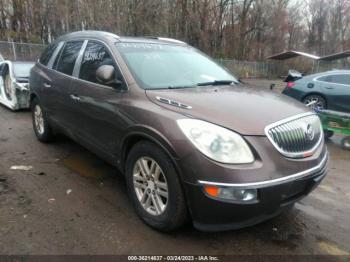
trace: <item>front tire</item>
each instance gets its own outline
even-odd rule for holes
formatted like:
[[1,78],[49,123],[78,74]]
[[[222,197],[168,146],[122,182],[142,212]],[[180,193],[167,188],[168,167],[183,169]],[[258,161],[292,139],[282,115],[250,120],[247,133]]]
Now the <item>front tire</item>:
[[126,165],[126,178],[129,195],[138,216],[148,225],[160,231],[167,232],[174,230],[184,224],[187,218],[187,209],[184,195],[178,175],[172,162],[168,156],[156,145],[147,141],[143,141],[136,144],[131,150],[127,158]]
[[52,129],[49,124],[47,116],[45,112],[40,104],[38,99],[34,98],[31,104],[32,118],[33,128],[36,136],[39,141],[46,143],[52,141],[53,137],[53,134]]

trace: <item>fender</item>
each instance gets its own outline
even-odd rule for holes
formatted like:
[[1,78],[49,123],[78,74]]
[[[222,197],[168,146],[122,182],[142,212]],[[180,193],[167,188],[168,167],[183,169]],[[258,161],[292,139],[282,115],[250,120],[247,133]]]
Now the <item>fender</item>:
[[118,152],[121,154],[115,154],[120,156],[117,162],[123,172],[125,168],[125,164],[128,153],[133,145],[140,141],[144,139],[152,142],[161,147],[164,152],[168,155],[174,164],[179,174],[180,174],[179,169],[177,164],[178,156],[174,150],[171,143],[162,133],[155,129],[151,127],[144,125],[136,125],[126,130],[125,134],[121,140],[119,144],[119,148]]

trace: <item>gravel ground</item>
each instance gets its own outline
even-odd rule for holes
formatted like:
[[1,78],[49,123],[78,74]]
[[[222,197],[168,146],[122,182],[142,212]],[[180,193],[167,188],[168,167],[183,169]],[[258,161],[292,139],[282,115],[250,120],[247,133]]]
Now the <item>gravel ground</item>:
[[[208,233],[198,232],[190,224],[173,234],[162,234],[151,229],[142,223],[135,214],[127,197],[125,182],[121,175],[113,168],[74,142],[61,136],[54,144],[41,144],[35,138],[32,130],[30,112],[24,111],[13,113],[0,105],[0,254],[151,254],[155,255],[164,254],[249,254],[259,255],[266,254],[317,254],[350,255],[350,151],[343,151],[339,145],[340,137],[336,136],[328,143],[331,159],[329,173],[320,186],[291,210],[278,217],[256,226],[239,230],[219,233]],[[34,167],[29,171],[11,170],[12,165],[29,165]],[[271,81],[267,81],[262,84],[268,88]]]

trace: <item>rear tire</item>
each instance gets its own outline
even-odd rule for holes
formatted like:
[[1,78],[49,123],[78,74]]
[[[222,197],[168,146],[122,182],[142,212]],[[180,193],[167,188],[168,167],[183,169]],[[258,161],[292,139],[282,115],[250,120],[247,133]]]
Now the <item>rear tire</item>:
[[187,221],[187,208],[183,191],[178,175],[172,162],[165,152],[153,143],[146,141],[141,141],[134,146],[128,155],[126,163],[126,180],[129,195],[137,214],[146,224],[159,231],[168,232],[172,231],[182,226]]
[[322,96],[318,95],[308,95],[303,99],[303,103],[306,105],[307,105],[312,102],[315,102],[315,104],[311,105],[310,108],[314,109],[323,110],[321,109],[326,109],[327,107],[326,101]]
[[32,119],[33,128],[36,136],[38,140],[44,143],[45,143],[49,142],[53,140],[53,133],[52,129],[49,124],[47,116],[45,112],[40,104],[38,99],[34,98],[31,103]]

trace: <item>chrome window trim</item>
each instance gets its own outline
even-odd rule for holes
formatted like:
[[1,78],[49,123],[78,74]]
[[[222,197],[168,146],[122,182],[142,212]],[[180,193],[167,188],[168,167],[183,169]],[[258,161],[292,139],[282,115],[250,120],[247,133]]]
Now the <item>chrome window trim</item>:
[[[60,41],[55,50],[50,58],[48,63],[46,67],[51,69],[57,56],[60,52],[62,47],[63,47],[65,43],[64,41]],[[46,65],[41,64],[44,66]]]
[[[198,180],[198,183],[202,185],[209,185],[227,187],[232,187],[246,189],[253,188],[255,189],[269,187],[277,185],[294,181],[300,179],[302,179],[310,175],[312,175],[319,171],[322,171],[326,166],[328,159],[328,153],[327,151],[319,164],[311,168],[291,175],[283,177],[270,180],[260,181],[262,182],[242,183],[226,183],[214,182]],[[327,173],[325,172],[324,176]]]
[[157,39],[161,41],[165,41],[174,43],[187,45],[187,43],[180,40],[171,38],[163,37],[157,37]]
[[313,79],[312,81],[323,83],[329,83],[339,85],[348,86],[346,87],[350,86],[350,84],[344,84],[332,82],[330,82],[319,80],[319,78],[328,76],[343,75],[350,75],[350,73],[329,73],[327,74],[323,74],[325,75],[318,76],[314,78]]
[[279,152],[283,155],[290,158],[303,158],[303,157],[312,155],[315,152],[322,142],[324,137],[323,132],[322,125],[320,128],[321,132],[319,140],[317,142],[313,148],[307,151],[299,152],[297,153],[287,152],[282,149],[278,146],[270,135],[269,132],[270,129],[275,127],[289,122],[298,119],[313,115],[317,116],[316,113],[308,112],[309,113],[304,113],[293,116],[276,122],[269,125],[265,127],[264,131],[269,140],[278,151]]
[[75,77],[74,76],[65,74],[54,69],[46,68],[49,70],[55,72],[53,73],[57,73],[66,77],[68,77],[72,79],[80,81],[85,82],[89,84],[91,84],[98,85],[99,87],[111,90],[114,90],[118,92],[125,92],[129,90],[125,89],[118,89],[111,87],[88,81]]
[[79,78],[80,69],[81,65],[82,58],[85,51],[86,47],[88,43],[88,40],[85,40],[83,43],[78,55],[77,59],[76,59],[72,74],[73,77]]

